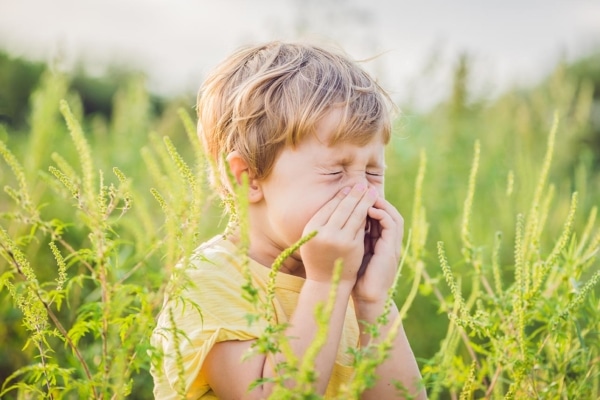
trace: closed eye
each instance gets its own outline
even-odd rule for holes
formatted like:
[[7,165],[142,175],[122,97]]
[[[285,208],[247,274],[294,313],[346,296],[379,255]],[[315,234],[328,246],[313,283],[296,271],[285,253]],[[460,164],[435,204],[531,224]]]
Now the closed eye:
[[336,172],[331,172],[324,174],[327,175],[338,175],[342,173],[342,171],[338,171]]
[[383,177],[383,174],[382,173],[370,172],[366,172],[366,174],[372,176]]

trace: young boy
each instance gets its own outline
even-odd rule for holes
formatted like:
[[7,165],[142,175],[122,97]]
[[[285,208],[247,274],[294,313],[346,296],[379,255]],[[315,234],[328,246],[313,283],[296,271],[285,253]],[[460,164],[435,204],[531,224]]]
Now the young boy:
[[[374,80],[346,56],[311,45],[274,42],[237,51],[215,69],[201,88],[198,99],[199,135],[213,164],[212,181],[226,199],[234,197],[229,175],[239,183],[248,178],[249,269],[254,286],[264,295],[271,265],[280,253],[314,230],[317,234],[285,260],[276,278],[274,305],[277,323],[287,323],[285,334],[295,355],[301,360],[316,334],[315,308],[328,300],[336,260],[341,260],[343,267],[329,323],[326,342],[315,359],[316,391],[331,399],[353,378],[351,349],[366,345],[371,339],[364,325],[374,323],[381,314],[398,267],[403,233],[403,218],[383,196],[384,148],[390,137],[389,99]],[[248,324],[247,315],[255,313],[254,306],[240,295],[246,278],[239,249],[240,235],[235,227],[199,247],[185,272],[193,284],[183,290],[183,295],[198,305],[200,310],[167,299],[152,340],[164,353],[163,364],[153,372],[156,398],[165,399],[175,398],[177,388],[184,388],[188,399],[267,399],[273,388],[269,382],[248,390],[255,380],[277,376],[277,364],[286,360],[282,353],[244,357],[267,326],[265,320]],[[367,399],[402,398],[394,384],[400,382],[412,396],[426,398],[419,386],[420,374],[411,349],[401,326],[388,357],[377,369],[377,383],[361,397]],[[388,322],[376,340],[384,339],[399,310],[393,305]]]

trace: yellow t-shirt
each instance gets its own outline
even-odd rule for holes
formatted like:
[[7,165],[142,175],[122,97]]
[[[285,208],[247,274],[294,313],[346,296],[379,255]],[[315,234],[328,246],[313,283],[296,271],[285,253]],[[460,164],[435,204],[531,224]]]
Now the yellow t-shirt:
[[[252,340],[261,336],[268,324],[262,318],[249,325],[247,315],[257,313],[253,305],[242,296],[242,287],[247,281],[242,270],[242,259],[236,246],[222,236],[217,236],[197,249],[185,273],[190,282],[178,297],[185,300],[166,299],[152,337],[152,344],[165,354],[161,366],[151,369],[155,384],[154,393],[156,399],[177,399],[176,388],[180,386],[175,347],[169,314],[171,314],[179,334],[178,338],[187,394],[187,399],[217,399],[201,372],[203,361],[215,343],[232,340]],[[334,368],[325,396],[330,399],[336,395],[341,385],[349,381],[353,372],[351,365],[353,357],[347,350],[358,346],[358,325],[352,303],[349,302],[345,320],[345,324]],[[296,306],[304,279],[279,272],[276,277],[274,305],[276,323],[284,323],[288,321]],[[249,268],[253,282],[262,299],[266,293],[270,269],[250,259]],[[170,307],[174,312],[168,313]]]

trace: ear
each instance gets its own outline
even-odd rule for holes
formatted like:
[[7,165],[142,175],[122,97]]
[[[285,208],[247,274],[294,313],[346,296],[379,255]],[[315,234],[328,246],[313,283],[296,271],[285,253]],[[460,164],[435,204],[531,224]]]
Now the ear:
[[249,180],[249,202],[254,203],[260,201],[262,198],[262,191],[257,179],[254,178],[250,172],[249,167],[247,162],[237,150],[233,150],[226,158],[229,168],[237,184],[241,184],[243,175],[247,173]]

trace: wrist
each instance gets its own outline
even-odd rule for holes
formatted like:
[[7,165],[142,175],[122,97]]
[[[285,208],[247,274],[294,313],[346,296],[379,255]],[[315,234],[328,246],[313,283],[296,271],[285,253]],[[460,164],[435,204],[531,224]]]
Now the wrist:
[[[384,298],[376,300],[370,300],[368,301],[356,298],[353,298],[354,306],[357,317],[357,319],[370,323],[374,323],[386,310],[387,298]],[[388,321],[394,319],[398,312],[398,308],[394,301],[391,301],[389,308]]]
[[[330,292],[335,285],[333,281],[329,280],[324,280],[314,279],[307,277],[303,286],[303,291],[309,291],[317,297],[328,298]],[[352,292],[354,284],[348,281],[342,281],[338,283],[336,291],[338,297],[343,296],[349,299]]]

